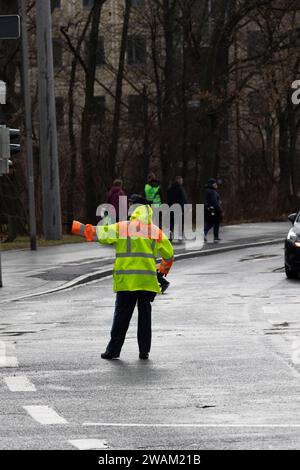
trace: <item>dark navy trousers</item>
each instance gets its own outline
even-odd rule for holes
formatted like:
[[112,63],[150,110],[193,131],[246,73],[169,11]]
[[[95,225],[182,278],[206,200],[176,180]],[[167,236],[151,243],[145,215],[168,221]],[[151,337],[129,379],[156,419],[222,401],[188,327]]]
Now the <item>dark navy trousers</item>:
[[111,339],[107,347],[106,352],[111,354],[117,358],[120,354],[121,350],[124,343],[127,331],[136,305],[138,306],[138,328],[137,335],[139,350],[142,354],[150,352],[151,344],[151,338],[152,334],[151,329],[151,315],[152,307],[151,303],[155,297],[155,293],[144,291],[125,291],[117,293],[113,323],[111,331]]
[[205,238],[212,227],[213,228],[214,234],[214,239],[218,239],[219,237],[220,221],[221,220],[217,219],[214,221],[206,221],[205,223],[204,232]]

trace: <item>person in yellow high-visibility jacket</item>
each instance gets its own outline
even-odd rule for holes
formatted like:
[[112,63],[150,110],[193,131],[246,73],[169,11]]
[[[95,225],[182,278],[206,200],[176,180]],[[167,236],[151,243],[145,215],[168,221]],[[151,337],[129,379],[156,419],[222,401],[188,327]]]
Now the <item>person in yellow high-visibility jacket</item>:
[[[167,276],[174,260],[174,253],[172,245],[165,234],[156,226],[152,222],[152,209],[140,195],[133,195],[131,199],[132,204],[139,204],[128,221],[106,226],[100,226],[84,225],[77,221],[73,221],[72,233],[84,236],[89,242],[97,241],[103,244],[115,245],[116,253],[116,259],[114,267],[114,290],[117,294],[114,317],[111,333],[111,337],[105,352],[100,356],[104,359],[115,359],[119,357],[135,306],[138,305],[138,342],[140,359],[148,359],[151,346],[151,305],[157,293],[161,292],[157,277],[157,272]],[[159,254],[162,258],[160,264],[156,267],[156,258]]]

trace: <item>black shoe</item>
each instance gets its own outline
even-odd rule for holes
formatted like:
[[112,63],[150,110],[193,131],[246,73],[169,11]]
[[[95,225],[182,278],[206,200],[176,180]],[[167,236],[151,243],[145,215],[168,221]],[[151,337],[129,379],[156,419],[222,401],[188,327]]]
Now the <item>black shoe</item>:
[[107,352],[103,353],[102,352],[101,357],[102,359],[111,360],[118,359],[119,357],[120,356],[115,356]]
[[148,360],[149,358],[149,353],[140,353],[139,356],[140,359],[143,360]]

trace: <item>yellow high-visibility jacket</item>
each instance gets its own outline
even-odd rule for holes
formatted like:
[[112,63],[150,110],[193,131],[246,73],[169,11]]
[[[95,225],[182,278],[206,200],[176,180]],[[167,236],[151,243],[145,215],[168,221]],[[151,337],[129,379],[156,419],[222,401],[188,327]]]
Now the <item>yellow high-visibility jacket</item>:
[[[129,221],[105,226],[97,226],[85,225],[75,221],[73,222],[72,233],[84,236],[89,241],[97,241],[103,244],[115,245],[116,253],[116,260],[114,266],[114,291],[149,291],[159,293],[161,292],[157,279],[157,269],[165,275],[167,275],[171,267],[174,260],[174,253],[172,245],[164,233],[156,226],[152,222],[152,210],[150,206],[139,206],[133,213]],[[159,254],[162,258],[161,263],[156,267],[156,259]]]

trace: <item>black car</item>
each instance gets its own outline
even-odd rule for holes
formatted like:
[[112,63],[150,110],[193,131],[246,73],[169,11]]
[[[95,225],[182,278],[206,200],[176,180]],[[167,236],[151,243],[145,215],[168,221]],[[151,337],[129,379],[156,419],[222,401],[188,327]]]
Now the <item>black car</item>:
[[288,234],[285,243],[285,270],[287,278],[292,279],[296,279],[299,277],[300,269],[300,212],[291,214],[288,218],[293,225]]

